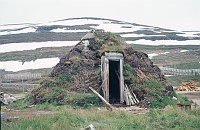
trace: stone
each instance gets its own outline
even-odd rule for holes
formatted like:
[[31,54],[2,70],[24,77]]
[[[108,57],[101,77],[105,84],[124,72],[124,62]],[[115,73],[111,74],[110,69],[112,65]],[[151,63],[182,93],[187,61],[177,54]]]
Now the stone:
[[91,124],[86,128],[84,129],[86,130],[96,130],[92,124]]

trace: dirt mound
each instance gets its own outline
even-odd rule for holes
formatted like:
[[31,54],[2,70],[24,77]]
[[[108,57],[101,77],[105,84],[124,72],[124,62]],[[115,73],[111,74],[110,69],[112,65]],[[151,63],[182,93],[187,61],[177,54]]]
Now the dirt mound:
[[[77,88],[89,88],[87,87],[92,86],[98,88],[99,88],[101,84],[100,70],[101,60],[101,56],[106,52],[118,52],[123,53],[124,57],[124,64],[128,64],[132,67],[134,72],[131,73],[136,73],[137,81],[143,81],[148,79],[155,78],[161,80],[165,80],[159,68],[155,65],[153,65],[153,63],[148,57],[148,55],[142,52],[139,52],[135,50],[123,41],[123,39],[119,36],[115,34],[100,32],[94,32],[91,38],[89,36],[88,40],[84,35],[84,39],[77,44],[70,52],[61,58],[59,63],[55,66],[51,74],[52,77],[62,74],[73,75],[75,80],[73,86]],[[91,36],[92,35],[86,34],[87,37],[87,35]]]
[[[164,75],[162,74],[160,69],[149,59],[148,55],[142,52],[137,51],[124,42],[123,38],[116,34],[99,31],[93,31],[86,34],[76,46],[67,54],[62,57],[59,62],[53,69],[50,76],[52,77],[56,77],[60,75],[67,75],[73,77],[68,86],[71,90],[84,92],[88,92],[90,87],[92,87],[101,93],[101,86],[102,82],[101,75],[101,57],[107,52],[115,52],[123,54],[124,58],[124,77],[125,83],[129,86],[136,83],[140,84],[147,80],[153,79],[157,79],[159,81],[165,81]],[[38,95],[36,91],[34,91],[34,98]],[[138,95],[140,93],[133,89]],[[39,94],[39,89],[38,92]]]

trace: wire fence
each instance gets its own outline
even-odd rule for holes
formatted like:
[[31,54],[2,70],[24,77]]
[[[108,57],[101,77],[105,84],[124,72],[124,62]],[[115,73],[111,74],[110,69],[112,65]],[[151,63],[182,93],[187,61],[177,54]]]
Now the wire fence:
[[41,73],[20,73],[16,74],[6,74],[1,76],[2,80],[1,78],[1,81],[11,81],[20,80],[24,81],[25,80],[29,80],[40,79],[42,77]]
[[39,86],[39,84],[30,84],[16,83],[0,83],[0,91],[12,91],[19,92],[19,91],[23,92],[27,91],[31,91]]

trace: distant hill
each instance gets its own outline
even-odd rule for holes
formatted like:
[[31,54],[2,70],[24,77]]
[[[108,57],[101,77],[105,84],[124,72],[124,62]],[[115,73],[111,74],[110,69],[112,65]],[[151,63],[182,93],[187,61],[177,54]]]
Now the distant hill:
[[156,40],[175,40],[179,41],[192,40],[200,40],[200,31],[180,31],[151,26],[132,23],[116,20],[100,18],[88,17],[83,17],[81,18],[72,18],[54,21],[46,23],[40,23],[34,24],[30,23],[18,24],[14,24],[0,25],[0,44],[10,43],[31,42],[57,41],[76,41],[80,39],[85,33],[93,29],[102,29],[106,31],[117,33],[126,39],[126,41],[134,41],[142,39],[147,40],[155,41]]

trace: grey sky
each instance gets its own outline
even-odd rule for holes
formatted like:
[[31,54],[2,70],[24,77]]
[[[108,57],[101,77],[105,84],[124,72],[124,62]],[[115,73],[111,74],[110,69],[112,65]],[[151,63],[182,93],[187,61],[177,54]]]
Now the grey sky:
[[29,22],[34,23],[48,22],[50,21],[68,18],[77,17],[86,17],[84,16],[107,18],[114,19],[131,22],[162,27],[181,30],[200,30],[200,0],[0,0],[0,24],[21,23],[25,23]]

